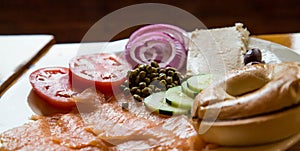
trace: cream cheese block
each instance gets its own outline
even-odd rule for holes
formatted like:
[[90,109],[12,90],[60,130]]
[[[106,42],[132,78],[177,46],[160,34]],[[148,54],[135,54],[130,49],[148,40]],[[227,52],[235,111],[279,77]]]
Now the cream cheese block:
[[231,70],[240,68],[244,66],[243,60],[243,56],[247,50],[247,45],[250,33],[247,29],[243,28],[243,24],[237,23],[232,27],[219,28],[207,30],[196,30],[191,33],[190,45],[188,53],[187,66],[187,74],[192,75],[204,73],[210,73],[219,75],[224,74]]

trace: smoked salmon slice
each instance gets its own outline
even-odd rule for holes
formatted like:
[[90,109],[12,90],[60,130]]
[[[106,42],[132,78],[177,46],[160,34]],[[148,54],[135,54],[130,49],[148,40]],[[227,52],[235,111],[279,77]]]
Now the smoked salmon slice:
[[[52,116],[39,116],[33,121],[16,128],[11,129],[1,134],[0,135],[0,150],[40,150],[44,149],[57,150],[168,150],[172,149],[183,150],[203,150],[204,144],[193,125],[188,117],[184,115],[169,117],[162,117],[158,115],[150,113],[147,109],[130,98],[120,95],[106,99],[103,94],[98,93],[93,90],[88,89],[74,98],[77,102],[78,111],[65,114],[59,114]],[[124,101],[130,102],[130,108],[127,110],[122,109],[120,103]]]

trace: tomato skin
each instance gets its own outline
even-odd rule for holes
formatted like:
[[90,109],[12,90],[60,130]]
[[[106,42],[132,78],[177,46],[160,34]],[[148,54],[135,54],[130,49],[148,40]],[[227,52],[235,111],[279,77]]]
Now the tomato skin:
[[35,93],[46,102],[51,105],[60,108],[70,109],[76,106],[76,105],[75,101],[70,96],[77,93],[71,89],[71,86],[69,82],[69,70],[68,68],[60,67],[45,67],[47,68],[42,68],[38,69],[30,74],[29,78],[30,82]]
[[116,87],[120,85],[124,82],[126,78],[127,72],[130,67],[127,63],[113,54],[99,53],[101,54],[93,54],[78,56],[72,59],[69,64],[70,72],[69,74],[72,87],[76,90],[81,91],[90,87],[94,87],[95,88],[106,95],[112,95]]

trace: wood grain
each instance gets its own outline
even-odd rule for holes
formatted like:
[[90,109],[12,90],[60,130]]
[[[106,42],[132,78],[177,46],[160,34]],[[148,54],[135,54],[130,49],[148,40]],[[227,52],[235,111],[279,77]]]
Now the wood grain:
[[[109,1],[91,0],[66,0],[62,1],[56,0],[29,0],[25,1],[0,1],[0,34],[36,34],[41,33],[50,34],[54,34],[58,43],[65,42],[80,42],[85,33],[93,24],[104,16],[116,10],[126,6],[146,2],[161,3],[173,5],[190,12],[198,18],[209,28],[233,25],[233,23],[240,21],[244,23],[250,30],[252,34],[288,33],[293,32],[300,32],[300,15],[299,2],[296,0],[276,0],[270,1],[250,0],[229,0],[225,1],[211,0],[188,0],[184,1],[164,0],[155,0],[145,1],[133,0],[121,1],[113,0]],[[134,30],[127,30],[115,36],[114,39],[119,39],[127,37]]]

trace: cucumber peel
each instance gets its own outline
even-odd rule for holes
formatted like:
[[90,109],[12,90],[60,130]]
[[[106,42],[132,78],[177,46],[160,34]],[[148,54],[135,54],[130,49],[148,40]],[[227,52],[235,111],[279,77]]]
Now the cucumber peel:
[[166,92],[157,92],[159,93],[154,93],[144,99],[144,103],[147,108],[151,111],[156,113],[171,116],[173,115],[188,114],[189,110],[188,109],[178,108],[171,106],[167,103],[166,102],[165,95],[166,97]]
[[190,109],[193,103],[193,99],[185,94],[185,93],[182,92],[182,90],[181,86],[175,86],[177,87],[169,88],[166,92],[166,101],[169,105],[180,108],[186,109]]
[[199,93],[195,91],[194,91],[189,88],[188,89],[187,81],[185,81],[181,84],[182,90],[182,92],[186,94],[188,96],[192,98],[196,98],[194,97]]

